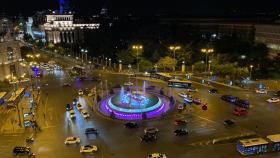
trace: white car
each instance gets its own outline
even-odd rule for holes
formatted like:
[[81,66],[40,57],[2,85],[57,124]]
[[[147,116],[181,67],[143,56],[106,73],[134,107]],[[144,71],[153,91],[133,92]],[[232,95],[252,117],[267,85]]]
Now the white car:
[[267,94],[267,90],[263,89],[258,89],[257,88],[256,93],[263,94]]
[[148,158],[166,158],[168,157],[164,154],[158,153],[154,153],[149,155],[148,154]]
[[190,92],[197,92],[199,90],[195,88],[188,88],[187,91]]
[[183,98],[189,97],[189,95],[183,92],[181,92],[177,94],[179,95],[179,96]]
[[267,102],[272,103],[276,103],[280,101],[280,99],[276,97],[275,97],[268,99]]
[[78,95],[83,95],[83,91],[81,89],[79,90],[78,91]]
[[76,115],[74,110],[70,110],[69,113],[70,118],[72,119],[76,118]]
[[66,138],[64,143],[67,145],[72,144],[79,144],[80,142],[80,138],[79,137],[71,136],[73,137],[68,137]]
[[124,86],[133,86],[133,83],[131,82],[126,82],[125,81]]
[[81,104],[79,103],[78,102],[77,106],[76,106],[79,111],[81,111],[83,109]]
[[89,113],[85,110],[82,110],[81,113],[84,118],[89,118],[90,117]]
[[86,146],[81,146],[80,149],[80,153],[89,153],[96,152],[98,150],[97,146],[93,145],[84,145]]
[[185,101],[189,103],[192,103],[193,101],[194,100],[190,97],[185,97],[184,100]]

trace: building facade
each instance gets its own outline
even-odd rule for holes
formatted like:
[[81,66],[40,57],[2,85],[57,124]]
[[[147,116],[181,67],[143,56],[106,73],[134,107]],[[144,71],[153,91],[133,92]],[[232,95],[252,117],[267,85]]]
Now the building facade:
[[2,34],[0,37],[1,38],[0,47],[0,81],[6,80],[5,79],[5,77],[10,75],[15,76],[21,76],[23,72],[23,70],[21,66],[20,67],[20,63],[22,60],[20,52],[20,44],[19,42],[14,40],[10,33],[5,33],[7,34]]
[[259,24],[255,26],[256,30],[255,41],[257,42],[261,42],[267,45],[270,49],[280,51],[280,25],[274,24]]
[[47,41],[55,44],[60,43],[75,43],[83,41],[83,30],[86,29],[99,29],[100,24],[98,23],[92,23],[86,24],[74,23],[74,15],[70,13],[66,14],[56,14],[54,11],[53,14],[46,15],[46,22],[43,26],[46,34],[47,40]]

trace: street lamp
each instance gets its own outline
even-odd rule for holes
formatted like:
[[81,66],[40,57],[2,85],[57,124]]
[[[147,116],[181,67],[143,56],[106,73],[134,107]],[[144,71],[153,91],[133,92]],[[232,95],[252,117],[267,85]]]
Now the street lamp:
[[250,80],[252,77],[252,70],[254,66],[252,65],[250,65]]
[[205,73],[207,71],[208,59],[208,54],[210,54],[214,52],[214,49],[212,48],[202,48],[201,51],[203,54],[204,52],[206,56],[205,63]]
[[143,46],[141,45],[133,45],[132,48],[134,50],[136,50],[137,55],[136,53],[137,57],[137,72],[139,72],[139,64],[138,60],[139,50],[142,50],[143,48]]
[[[180,50],[182,48],[179,46],[170,46],[169,48],[172,52],[173,50],[173,58],[175,61],[176,57],[176,53],[175,55],[176,51],[176,50]],[[175,71],[175,65],[173,68],[173,71]]]

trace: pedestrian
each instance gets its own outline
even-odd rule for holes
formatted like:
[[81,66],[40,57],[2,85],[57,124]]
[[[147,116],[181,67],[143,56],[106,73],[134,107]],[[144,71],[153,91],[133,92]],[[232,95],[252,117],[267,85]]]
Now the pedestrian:
[[256,125],[255,127],[255,131],[257,134],[258,130],[258,125]]

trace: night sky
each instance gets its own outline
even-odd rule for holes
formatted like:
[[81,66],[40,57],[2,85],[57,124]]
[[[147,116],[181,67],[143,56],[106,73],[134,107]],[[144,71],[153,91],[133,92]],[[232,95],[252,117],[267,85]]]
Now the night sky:
[[[170,1],[162,0],[97,0],[72,0],[72,3],[76,11],[82,14],[94,14],[99,13],[102,6],[106,6],[111,14],[118,15],[125,15],[129,13],[140,15],[165,14],[171,14],[178,15],[176,14],[197,15],[221,15],[226,13],[239,12],[245,12],[249,13],[256,12],[260,13],[263,12],[269,12],[273,13],[280,12],[280,0],[240,0],[168,0]],[[16,15],[20,13],[23,15],[32,15],[35,11],[39,10],[50,9],[58,9],[58,0],[1,0],[0,12],[4,12],[9,15]]]

